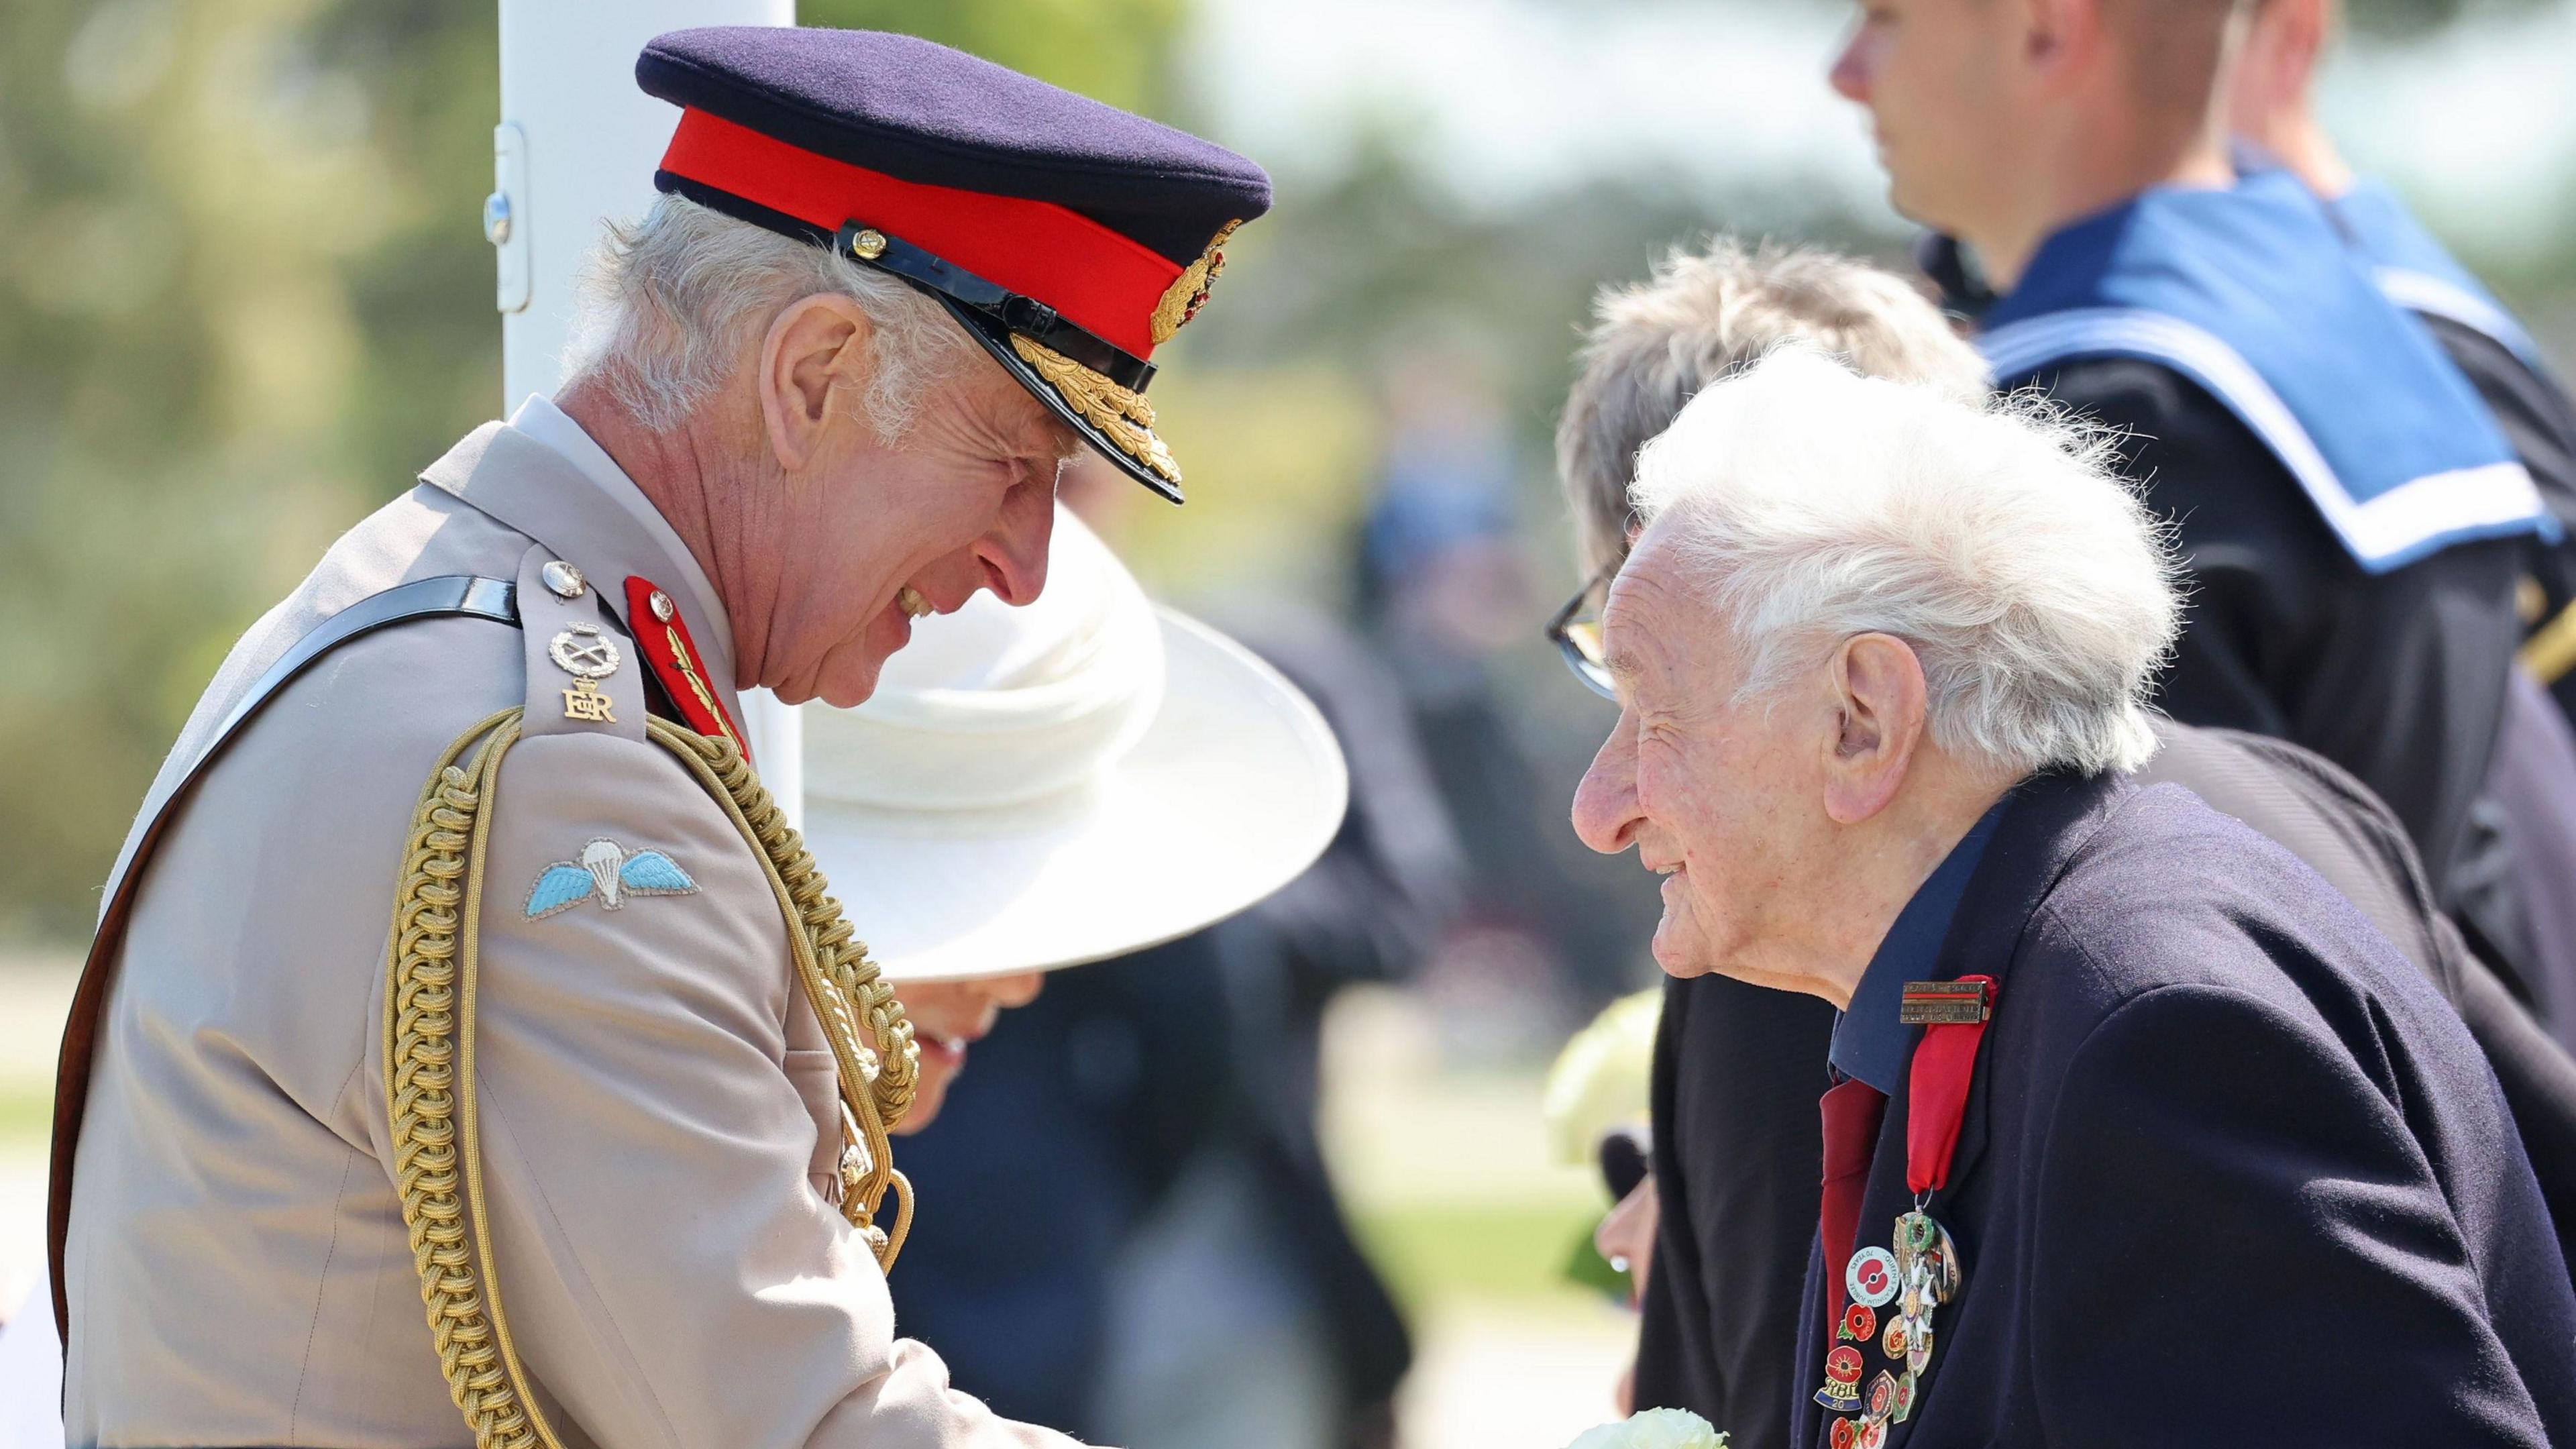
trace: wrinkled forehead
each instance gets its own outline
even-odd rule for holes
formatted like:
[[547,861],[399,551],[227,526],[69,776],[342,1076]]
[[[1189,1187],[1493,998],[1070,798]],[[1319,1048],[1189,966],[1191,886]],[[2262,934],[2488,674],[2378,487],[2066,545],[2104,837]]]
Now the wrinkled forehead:
[[1059,463],[1092,451],[1075,430],[997,364],[979,355],[968,373],[955,384],[969,388],[969,404],[982,427],[990,431],[996,444],[1009,456],[1050,459]]
[[1639,537],[1610,586],[1603,613],[1603,643],[1606,664],[1615,680],[1628,689],[1647,678],[1668,677],[1689,666],[1703,663],[1723,634],[1709,605],[1687,588],[1672,546],[1651,528]]

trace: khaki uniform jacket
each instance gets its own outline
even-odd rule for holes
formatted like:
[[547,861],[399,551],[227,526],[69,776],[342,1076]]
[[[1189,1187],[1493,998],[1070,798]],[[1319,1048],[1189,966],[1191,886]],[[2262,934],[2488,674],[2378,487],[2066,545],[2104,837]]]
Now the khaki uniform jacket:
[[[1065,1446],[1059,1435],[1002,1420],[947,1385],[945,1365],[923,1345],[898,1339],[883,1275],[834,1204],[841,1139],[832,1054],[794,979],[784,923],[759,862],[717,803],[644,733],[646,666],[620,622],[629,575],[656,580],[676,599],[731,710],[731,646],[660,529],[528,432],[495,422],[469,436],[410,491],[356,527],[238,644],[200,704],[144,810],[147,818],[230,707],[283,651],[339,609],[407,580],[466,573],[516,580],[525,629],[464,617],[403,624],[344,644],[282,691],[212,767],[148,864],[98,1036],[67,1235],[67,1441],[74,1446],[305,1445],[415,1449],[471,1442],[434,1353],[390,1164],[381,1026],[389,922],[413,807],[435,760],[456,736],[495,711],[527,703],[527,737],[509,754],[496,790],[482,910],[479,1091],[491,1231],[507,1322],[545,1408],[570,1442],[620,1446]],[[667,856],[695,889],[530,910],[536,881],[598,840]],[[617,644],[612,724],[568,720],[548,641],[571,622],[592,623]],[[570,602],[547,591],[536,570],[556,557],[579,566],[593,586]]]

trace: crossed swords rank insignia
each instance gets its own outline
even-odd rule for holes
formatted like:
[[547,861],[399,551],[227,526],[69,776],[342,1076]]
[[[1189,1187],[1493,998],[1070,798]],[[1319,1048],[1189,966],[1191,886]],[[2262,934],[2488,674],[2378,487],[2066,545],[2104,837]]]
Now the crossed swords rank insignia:
[[563,690],[565,719],[593,723],[616,723],[611,697],[599,691],[595,681],[612,676],[622,663],[615,641],[591,624],[574,624],[554,635],[548,646],[549,659],[575,678],[573,685]]

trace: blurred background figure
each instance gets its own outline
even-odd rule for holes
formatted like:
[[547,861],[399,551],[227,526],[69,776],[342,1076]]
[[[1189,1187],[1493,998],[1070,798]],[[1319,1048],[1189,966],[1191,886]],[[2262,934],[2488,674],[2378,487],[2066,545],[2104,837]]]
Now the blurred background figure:
[[1421,985],[1433,999],[1462,1009],[1443,1015],[1444,1031],[1458,1049],[1493,1056],[1525,1055],[1559,1035],[1568,1021],[1625,984],[1625,960],[1599,894],[1564,865],[1561,802],[1550,793],[1508,685],[1509,661],[1526,648],[1525,622],[1539,605],[1523,549],[1516,446],[1485,369],[1471,349],[1423,344],[1402,349],[1385,373],[1382,433],[1369,505],[1359,530],[1355,613],[1385,651],[1438,792],[1466,845],[1466,908],[1432,949]]
[[[2239,69],[2274,58],[2248,47],[2259,23],[2285,14],[2263,4],[2197,0],[2149,11],[2100,0],[2029,12],[1980,9],[1948,0],[1901,0],[1867,12],[1830,72],[1835,90],[1869,112],[1896,208],[1966,244],[1990,300],[1978,314],[1979,342],[2000,387],[2032,387],[2117,432],[2120,469],[2170,522],[2194,586],[2183,632],[2155,696],[2174,719],[2289,738],[2351,770],[2398,813],[2423,856],[2445,906],[2543,1002],[2576,999],[2576,949],[2532,930],[2525,889],[2565,893],[2563,879],[2521,877],[2515,836],[2545,839],[2576,821],[2576,743],[2516,666],[2518,593],[2538,549],[2561,531],[2508,437],[2462,370],[2360,260],[2348,227],[2300,175],[2248,157],[2236,131]],[[2492,772],[2517,761],[2527,767],[2503,794]],[[2530,749],[2510,748],[2525,728],[2547,732]]]

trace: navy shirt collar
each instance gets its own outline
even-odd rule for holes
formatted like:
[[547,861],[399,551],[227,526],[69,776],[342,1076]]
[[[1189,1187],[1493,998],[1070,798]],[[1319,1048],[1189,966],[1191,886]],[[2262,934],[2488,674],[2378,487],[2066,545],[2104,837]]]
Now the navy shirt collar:
[[1934,979],[1941,949],[1963,893],[2004,810],[2000,800],[1979,819],[1927,877],[1890,926],[1833,1031],[1828,1057],[1833,1068],[1844,1077],[1857,1078],[1892,1097],[1906,1067],[1915,1030],[1898,1020],[1905,982]]

